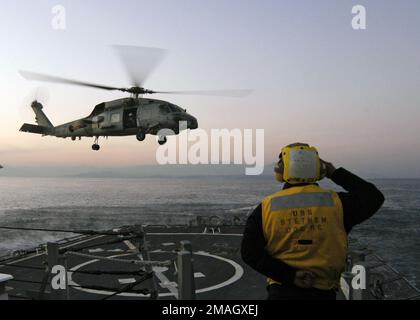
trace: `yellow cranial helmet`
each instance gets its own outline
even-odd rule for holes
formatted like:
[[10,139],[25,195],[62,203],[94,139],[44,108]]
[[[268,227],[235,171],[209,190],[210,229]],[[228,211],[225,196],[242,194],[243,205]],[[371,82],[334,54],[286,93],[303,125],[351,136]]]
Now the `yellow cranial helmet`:
[[283,148],[279,156],[279,161],[276,165],[274,170],[276,174],[276,179],[281,182],[286,182],[290,184],[310,183],[314,183],[317,181],[322,179],[325,175],[325,169],[319,157],[317,149],[306,144],[300,143],[294,143]]

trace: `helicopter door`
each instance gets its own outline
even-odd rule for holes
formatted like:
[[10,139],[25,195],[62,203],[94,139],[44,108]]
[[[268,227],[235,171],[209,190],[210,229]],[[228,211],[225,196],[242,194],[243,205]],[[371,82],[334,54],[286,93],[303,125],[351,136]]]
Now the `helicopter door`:
[[137,126],[137,108],[130,108],[132,109],[128,109],[124,110],[123,115],[123,127],[126,129],[132,128],[136,128]]
[[139,108],[138,120],[139,126],[140,127],[146,128],[149,126],[152,115],[151,112],[151,106],[149,105],[144,105]]

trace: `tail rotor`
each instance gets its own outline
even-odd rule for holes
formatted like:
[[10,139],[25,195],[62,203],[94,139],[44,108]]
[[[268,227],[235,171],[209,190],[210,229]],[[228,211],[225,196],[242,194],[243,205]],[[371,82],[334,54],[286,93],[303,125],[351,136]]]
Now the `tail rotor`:
[[23,122],[33,122],[34,118],[34,113],[31,107],[32,107],[34,103],[39,103],[45,106],[48,102],[50,98],[49,91],[46,87],[38,87],[33,89],[30,93],[26,95],[19,107],[19,116]]

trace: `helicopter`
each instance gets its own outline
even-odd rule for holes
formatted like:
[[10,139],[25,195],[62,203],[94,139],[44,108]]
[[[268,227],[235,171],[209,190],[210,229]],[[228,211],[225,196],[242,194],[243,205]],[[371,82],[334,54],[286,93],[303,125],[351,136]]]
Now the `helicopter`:
[[[33,72],[27,71],[19,71],[20,75],[27,80],[31,80],[82,86],[99,89],[129,93],[131,97],[126,97],[115,100],[100,103],[94,107],[91,113],[86,117],[55,126],[51,122],[43,111],[43,104],[36,100],[31,103],[37,125],[24,123],[19,131],[24,132],[62,138],[70,138],[74,141],[83,137],[94,137],[94,143],[91,150],[100,151],[100,146],[98,142],[100,137],[121,136],[128,136],[135,135],[138,141],[144,141],[147,135],[159,135],[158,142],[161,146],[167,142],[167,135],[179,134],[180,130],[189,129],[193,130],[198,128],[197,118],[190,114],[183,108],[167,101],[155,99],[143,98],[143,95],[158,94],[172,94],[205,95],[235,97],[241,97],[249,94],[251,90],[218,90],[196,91],[157,91],[145,89],[142,85],[151,72],[163,57],[165,50],[156,48],[125,46],[114,46],[130,77],[133,85],[129,87],[116,87],[75,80]],[[180,126],[181,121],[187,125]],[[160,136],[159,132],[166,132]]]

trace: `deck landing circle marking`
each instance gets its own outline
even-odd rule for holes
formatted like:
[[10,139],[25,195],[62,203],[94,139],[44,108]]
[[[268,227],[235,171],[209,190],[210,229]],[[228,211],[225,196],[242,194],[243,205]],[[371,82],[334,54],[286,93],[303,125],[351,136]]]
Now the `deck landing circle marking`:
[[[232,260],[215,255],[203,251],[194,252],[194,255],[199,255],[209,257],[223,261],[229,263],[235,270],[234,275],[227,280],[223,282],[209,287],[196,290],[196,294],[216,290],[231,284],[237,281],[242,277],[244,272],[242,267],[239,264]],[[96,259],[93,259],[72,267],[68,273],[68,279],[69,285],[78,286],[82,288],[74,287],[74,289],[85,292],[94,294],[105,295],[110,295],[116,292],[113,291],[101,290],[83,288],[83,286],[72,280],[72,273],[85,266],[100,261]],[[135,293],[121,293],[117,296],[134,297],[148,297],[151,295],[147,295]],[[166,297],[175,296],[169,292],[167,293],[158,293],[159,297]],[[127,254],[121,254],[117,255],[109,256],[109,258],[115,258],[123,256],[134,255],[131,253]]]

